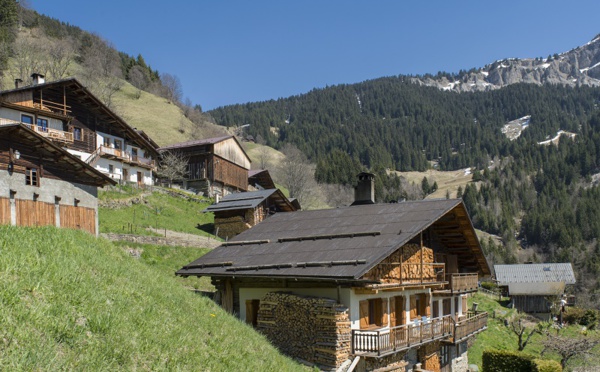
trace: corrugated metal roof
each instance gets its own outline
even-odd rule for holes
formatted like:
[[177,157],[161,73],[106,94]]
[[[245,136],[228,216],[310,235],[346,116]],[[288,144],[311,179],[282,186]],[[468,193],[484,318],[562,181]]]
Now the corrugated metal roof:
[[249,192],[231,193],[222,198],[220,202],[207,207],[203,212],[211,212],[227,210],[255,208],[257,206],[278,190],[276,189],[271,189],[267,190],[262,190]]
[[159,148],[159,151],[175,149],[188,147],[202,145],[210,144],[214,144],[230,138],[235,138],[231,135],[226,135],[228,136],[224,136],[202,139],[189,141],[172,144],[164,147]]
[[[378,263],[449,212],[458,208],[466,215],[462,201],[458,199],[426,200],[393,204],[376,204],[324,210],[302,211],[277,214],[232,239],[226,246],[222,246],[208,253],[190,264],[190,268],[178,270],[177,275],[275,277],[297,277],[316,278],[357,279]],[[297,264],[307,262],[335,262],[330,265],[304,267]],[[263,266],[254,270],[239,270],[235,268]],[[483,272],[490,272],[486,262]],[[352,264],[334,264],[352,261]],[[476,243],[480,254],[482,248]],[[202,267],[202,265],[215,265],[212,267]],[[220,266],[224,262],[232,264]],[[232,245],[236,242],[245,244]]]
[[500,285],[507,285],[510,283],[533,283],[556,282],[563,282],[566,284],[575,284],[576,280],[571,263],[543,263],[541,264],[526,264],[504,265],[494,265],[496,277]]

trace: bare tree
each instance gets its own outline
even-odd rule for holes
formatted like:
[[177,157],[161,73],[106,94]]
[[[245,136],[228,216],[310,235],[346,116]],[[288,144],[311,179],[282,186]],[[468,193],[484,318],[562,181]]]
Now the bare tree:
[[189,171],[188,164],[188,157],[178,152],[167,152],[169,151],[161,153],[160,163],[157,172],[160,177],[163,177],[169,180],[169,187],[171,187],[174,181],[179,181],[184,180],[187,175]]
[[181,99],[182,94],[182,90],[181,83],[178,77],[174,75],[168,73],[164,73],[160,75],[160,79],[164,87],[164,93],[163,97],[171,102],[175,103],[179,103]]
[[318,201],[318,187],[314,178],[314,167],[300,150],[291,144],[286,144],[281,150],[286,156],[281,162],[276,171],[278,182],[288,189],[291,198],[297,198],[305,210],[315,206]]
[[16,78],[26,79],[34,73],[46,74],[45,67],[43,63],[45,57],[43,51],[45,46],[37,39],[24,36],[17,38],[13,45],[13,51],[12,55],[14,63],[12,64],[11,74]]
[[347,206],[351,204],[354,200],[354,191],[352,187],[348,185],[332,184],[319,184],[320,187],[323,191],[326,203],[331,207],[335,208],[336,207]]
[[47,48],[47,57],[46,61],[47,65],[46,69],[50,79],[56,80],[64,78],[67,74],[68,69],[73,61],[75,55],[74,42],[72,39],[63,39],[59,40],[54,40]]
[[524,314],[517,313],[508,321],[508,325],[510,329],[518,338],[518,350],[521,351],[526,347],[531,338],[535,334],[542,334],[550,327],[550,323],[546,322],[542,322],[536,323],[530,319]]
[[548,351],[554,352],[561,356],[561,365],[564,369],[570,359],[576,356],[583,356],[592,355],[591,349],[598,344],[600,340],[583,337],[572,338],[560,336],[556,336],[554,337],[549,337],[542,342],[544,348],[541,353],[542,355]]
[[138,99],[141,97],[142,91],[147,89],[150,83],[150,79],[149,78],[142,67],[138,65],[135,65],[129,70],[128,77],[129,82],[135,87],[137,88],[135,98]]

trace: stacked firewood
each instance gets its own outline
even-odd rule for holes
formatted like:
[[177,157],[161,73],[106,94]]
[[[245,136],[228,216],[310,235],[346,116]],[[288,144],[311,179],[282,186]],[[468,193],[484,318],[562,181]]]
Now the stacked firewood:
[[[418,244],[406,244],[368,272],[363,279],[380,280],[383,284],[394,283],[415,283],[421,281],[421,270],[424,283],[425,282],[435,281],[436,277],[434,268],[430,264],[434,262],[434,254],[432,249],[425,247],[421,248]],[[423,259],[421,262],[421,251],[423,254]],[[423,263],[423,267],[421,268],[421,263]]]
[[216,228],[218,228],[217,235],[222,238],[231,238],[252,227],[251,225],[246,222],[242,216],[232,216],[234,217],[223,218],[215,217],[214,222]]
[[350,357],[351,330],[347,307],[327,298],[298,296],[293,294],[280,292],[270,292],[261,300],[258,313],[257,328],[268,337],[270,341],[286,354],[323,367],[333,369],[337,368]]

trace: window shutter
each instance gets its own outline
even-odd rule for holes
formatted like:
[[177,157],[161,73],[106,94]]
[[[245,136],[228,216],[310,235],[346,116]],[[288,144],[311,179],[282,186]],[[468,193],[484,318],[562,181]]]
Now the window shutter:
[[417,295],[412,295],[414,296],[410,296],[410,318],[411,320],[417,318],[418,314],[417,303]]
[[389,305],[390,327],[394,327],[398,325],[397,322],[396,306],[396,302],[397,298],[395,297],[390,299],[389,304]]
[[359,302],[359,309],[360,323],[360,327],[361,329],[366,328],[370,325],[368,321],[369,317],[369,304],[368,300],[364,300]]
[[405,299],[405,297],[401,296],[397,296],[396,299],[397,322],[397,325],[402,325],[406,324]]
[[422,302],[423,310],[421,313],[422,315],[427,316],[431,316],[431,309],[430,305],[429,296],[426,294],[422,294]]
[[384,298],[379,301],[381,310],[380,313],[381,315],[380,326],[384,327],[389,325],[388,323],[389,319],[388,308],[388,298]]

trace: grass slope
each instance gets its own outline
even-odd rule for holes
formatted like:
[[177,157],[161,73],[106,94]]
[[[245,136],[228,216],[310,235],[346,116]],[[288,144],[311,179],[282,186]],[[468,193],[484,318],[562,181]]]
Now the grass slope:
[[105,233],[111,232],[116,233],[134,233],[140,235],[154,235],[148,228],[155,229],[160,233],[164,229],[197,235],[215,237],[198,228],[200,226],[211,231],[214,218],[212,213],[202,213],[204,209],[212,204],[212,200],[187,194],[179,196],[175,190],[170,193],[162,192],[147,192],[146,190],[124,186],[107,191],[100,191],[99,196],[100,203],[99,214],[100,232]]
[[210,300],[187,291],[174,279],[162,276],[146,264],[133,259],[123,250],[104,240],[99,240],[83,232],[50,228],[21,228],[0,226],[0,317],[2,324],[0,331],[0,369],[20,371],[41,370],[185,370],[219,371],[224,370],[300,370],[305,369],[279,354],[265,339],[250,328],[224,312]]
[[[518,347],[518,342],[517,337],[508,327],[504,325],[504,319],[509,318],[515,314],[516,310],[507,308],[493,298],[480,294],[476,294],[468,300],[470,305],[474,302],[478,303],[478,310],[487,311],[489,315],[488,322],[488,329],[482,333],[476,336],[475,340],[469,347],[468,352],[469,364],[477,364],[481,370],[482,364],[482,354],[484,350],[491,349],[517,351]],[[530,354],[539,358],[543,348],[542,341],[547,337],[551,337],[556,334],[556,330],[551,330],[548,336],[545,335],[535,334],[522,352],[526,354]],[[600,345],[594,347],[595,357],[591,359],[575,358],[568,363],[567,367],[578,367],[600,366]],[[578,325],[570,325],[560,330],[560,335],[566,337],[576,337],[581,336],[582,327]],[[541,359],[549,359],[560,361],[560,357],[557,354],[548,352],[543,355]],[[596,338],[600,338],[600,331],[588,331],[586,337]],[[495,313],[495,317],[491,316]]]
[[435,192],[427,196],[426,199],[441,198],[445,198],[448,191],[453,199],[456,195],[457,191],[460,186],[464,190],[467,184],[472,181],[472,173],[465,174],[465,170],[449,171],[428,170],[424,172],[390,172],[405,178],[411,183],[414,183],[420,187],[424,176],[428,179],[429,184],[432,185],[437,182],[439,188]]

